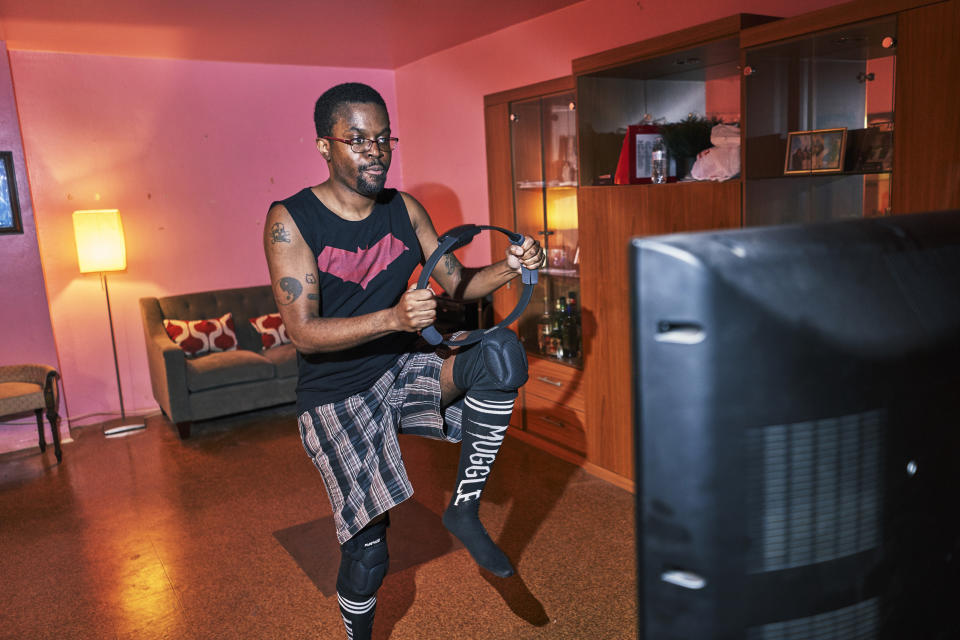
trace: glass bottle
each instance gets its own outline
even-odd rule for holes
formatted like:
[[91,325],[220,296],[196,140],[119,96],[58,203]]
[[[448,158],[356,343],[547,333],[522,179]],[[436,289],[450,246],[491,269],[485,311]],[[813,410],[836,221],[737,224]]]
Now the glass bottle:
[[551,346],[553,326],[552,319],[549,309],[545,300],[544,310],[538,319],[537,324],[537,341],[538,351],[542,354],[549,355]]
[[579,357],[580,341],[580,337],[578,325],[578,317],[576,307],[576,293],[572,290],[568,295],[563,324],[562,336],[564,356],[569,359],[573,359]]
[[655,184],[667,183],[667,155],[664,143],[662,137],[658,137],[652,146],[651,159],[651,181]]
[[565,342],[563,333],[564,327],[564,320],[566,316],[566,301],[564,297],[560,297],[556,299],[554,313],[552,319],[552,339],[553,347],[549,355],[559,358],[565,358],[564,346]]

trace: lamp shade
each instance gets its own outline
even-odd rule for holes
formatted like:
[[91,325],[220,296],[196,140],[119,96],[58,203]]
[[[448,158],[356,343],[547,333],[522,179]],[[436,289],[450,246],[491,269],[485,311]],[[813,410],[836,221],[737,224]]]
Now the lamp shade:
[[125,270],[126,260],[124,234],[119,210],[110,209],[108,210],[82,210],[73,212],[73,221],[79,267],[81,273]]
[[578,228],[577,194],[576,189],[565,188],[563,189],[551,189],[547,194],[547,226],[551,229],[559,230],[568,229],[574,229]]

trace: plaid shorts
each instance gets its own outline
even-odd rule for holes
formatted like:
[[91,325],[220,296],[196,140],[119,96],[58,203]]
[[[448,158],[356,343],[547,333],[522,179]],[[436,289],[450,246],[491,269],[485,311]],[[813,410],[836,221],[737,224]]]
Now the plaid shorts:
[[320,472],[331,503],[339,542],[343,544],[374,518],[399,504],[414,494],[406,473],[397,438],[398,433],[417,435],[454,442],[461,441],[462,398],[442,410],[440,379],[443,357],[432,349],[402,354],[393,367],[384,373],[370,390],[339,401],[318,406],[299,415],[299,426],[304,449]]

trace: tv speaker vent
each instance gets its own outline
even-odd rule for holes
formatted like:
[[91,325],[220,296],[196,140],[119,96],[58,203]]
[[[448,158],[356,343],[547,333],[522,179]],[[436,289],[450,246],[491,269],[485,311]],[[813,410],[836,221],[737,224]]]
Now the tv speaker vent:
[[873,640],[879,636],[880,616],[880,598],[874,598],[844,608],[811,616],[749,628],[746,636],[748,640]]
[[883,495],[883,440],[885,413],[878,409],[864,413],[797,423],[747,429],[749,531],[751,543],[748,555],[748,571],[758,573],[793,568],[824,562],[866,551],[880,545]]

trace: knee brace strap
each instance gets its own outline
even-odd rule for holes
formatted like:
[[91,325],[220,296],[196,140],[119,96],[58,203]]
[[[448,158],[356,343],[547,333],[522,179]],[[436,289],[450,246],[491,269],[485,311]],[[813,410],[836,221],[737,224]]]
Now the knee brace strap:
[[358,597],[368,597],[376,593],[383,581],[389,566],[389,557],[386,538],[387,521],[381,521],[361,531],[341,546],[341,562],[338,573],[337,586],[338,592],[344,595]]
[[528,364],[525,351],[513,331],[502,328],[496,328],[486,333],[480,343],[463,350],[458,354],[454,362],[454,384],[459,388],[466,391],[483,391],[492,390],[514,392],[528,380]]

